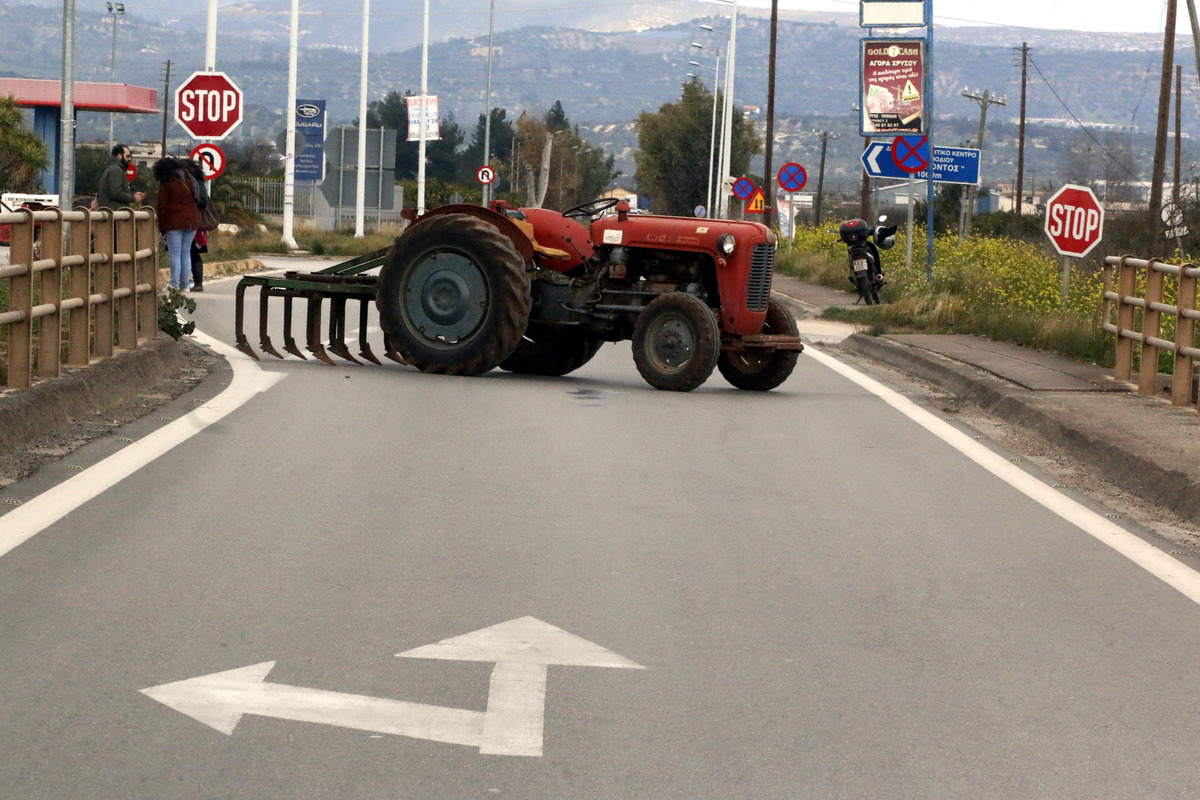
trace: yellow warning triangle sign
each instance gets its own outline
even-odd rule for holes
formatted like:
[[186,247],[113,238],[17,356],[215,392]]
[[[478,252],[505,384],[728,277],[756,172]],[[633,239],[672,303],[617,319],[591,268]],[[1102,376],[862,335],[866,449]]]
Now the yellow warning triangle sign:
[[756,187],[753,193],[747,202],[746,213],[753,213],[762,214],[765,210],[765,196],[762,187]]
[[901,96],[902,101],[911,103],[920,99],[920,93],[911,80],[907,80]]

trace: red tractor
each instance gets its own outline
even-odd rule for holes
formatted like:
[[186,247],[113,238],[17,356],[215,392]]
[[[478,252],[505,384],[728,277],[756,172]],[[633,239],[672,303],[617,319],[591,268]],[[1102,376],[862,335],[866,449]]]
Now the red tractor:
[[[309,299],[308,350],[332,364],[320,340],[321,300],[330,299],[330,351],[355,361],[344,342],[346,299],[360,299],[360,356],[375,361],[364,337],[368,301],[376,304],[390,357],[426,372],[476,376],[496,367],[521,374],[562,376],[586,364],[604,343],[631,339],[635,363],[642,377],[655,388],[687,392],[703,384],[715,367],[736,388],[764,391],[780,385],[792,373],[802,346],[790,312],[770,297],[776,237],[759,223],[631,214],[626,202],[606,198],[561,212],[493,202],[490,208],[468,205],[443,206],[415,219],[390,249],[315,273],[287,273],[284,278],[246,277],[238,289],[238,344],[253,355],[242,332],[242,299],[246,286],[262,286],[260,321],[264,349],[278,356],[266,334],[266,303],[269,296],[285,297],[285,326],[290,326],[290,301],[300,296]],[[285,349],[302,357],[288,330]]]

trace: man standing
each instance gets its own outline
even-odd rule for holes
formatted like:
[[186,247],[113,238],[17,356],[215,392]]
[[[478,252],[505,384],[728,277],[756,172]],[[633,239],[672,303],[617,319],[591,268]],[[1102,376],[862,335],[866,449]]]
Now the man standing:
[[113,147],[111,154],[115,160],[106,168],[101,177],[96,199],[99,208],[117,209],[143,200],[144,193],[131,191],[125,174],[131,160],[131,153],[127,146],[119,144]]

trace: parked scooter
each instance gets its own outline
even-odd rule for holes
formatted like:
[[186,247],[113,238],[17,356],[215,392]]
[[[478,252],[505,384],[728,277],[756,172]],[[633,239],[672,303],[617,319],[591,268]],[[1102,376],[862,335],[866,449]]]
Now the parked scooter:
[[862,300],[868,305],[879,303],[879,293],[885,283],[879,251],[889,249],[894,245],[897,226],[884,226],[887,216],[880,216],[878,225],[872,230],[862,218],[844,221],[837,232],[843,243],[847,244],[851,273],[850,278]]

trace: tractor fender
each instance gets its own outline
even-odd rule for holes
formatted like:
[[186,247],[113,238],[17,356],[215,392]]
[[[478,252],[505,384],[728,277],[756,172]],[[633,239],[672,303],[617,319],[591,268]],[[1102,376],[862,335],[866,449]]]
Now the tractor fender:
[[533,261],[535,253],[534,243],[530,238],[514,221],[503,215],[477,205],[465,204],[450,204],[430,210],[414,222],[405,233],[412,230],[432,218],[452,214],[463,214],[478,218],[498,229],[501,233],[512,241],[519,254],[527,264]]

